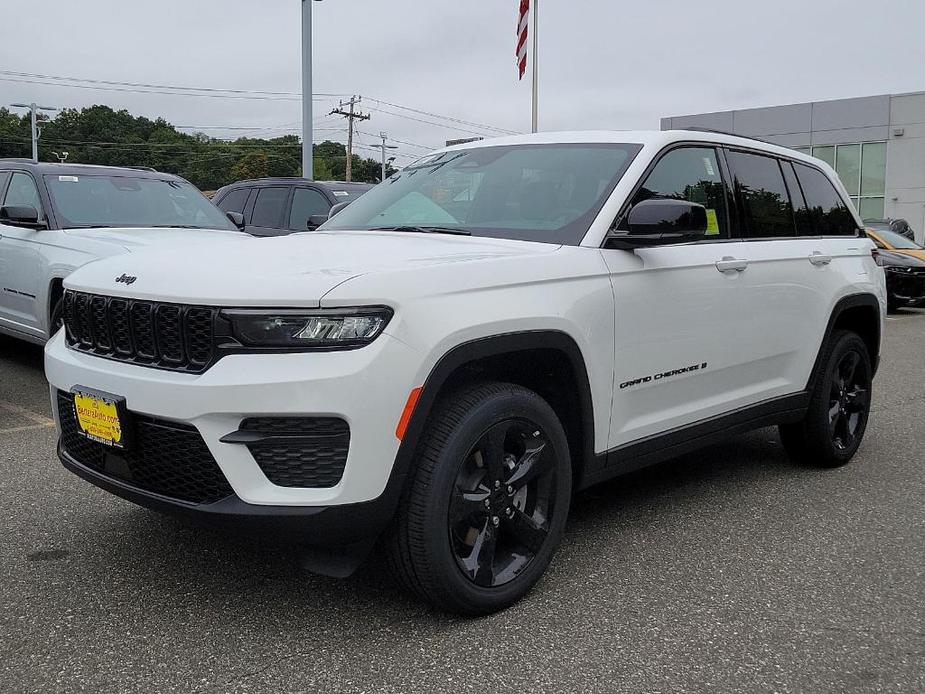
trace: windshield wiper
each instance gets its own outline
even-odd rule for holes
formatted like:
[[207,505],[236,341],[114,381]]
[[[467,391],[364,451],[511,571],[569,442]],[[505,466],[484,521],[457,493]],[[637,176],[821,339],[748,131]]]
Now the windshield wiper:
[[455,235],[471,236],[471,232],[465,229],[457,227],[425,226],[411,225],[400,225],[394,226],[375,227],[369,230],[378,231],[391,231],[404,232],[427,233],[439,233]]

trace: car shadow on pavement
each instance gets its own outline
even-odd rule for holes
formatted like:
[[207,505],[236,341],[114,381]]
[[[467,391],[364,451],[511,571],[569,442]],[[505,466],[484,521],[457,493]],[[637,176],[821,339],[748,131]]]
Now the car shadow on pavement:
[[9,337],[0,335],[0,364],[10,364],[31,369],[43,370],[43,347]]
[[[249,612],[257,599],[261,612],[282,630],[288,622],[297,629],[307,620],[337,630],[344,621],[384,622],[409,619],[451,624],[455,618],[433,611],[405,593],[390,579],[381,553],[375,553],[350,579],[336,579],[308,573],[299,564],[297,552],[284,543],[238,537],[189,525],[184,521],[120,504],[121,512],[96,515],[88,532],[95,536],[94,545],[107,546],[106,552],[94,553],[84,571],[112,575],[116,561],[122,587],[138,586],[153,609],[184,609],[175,596],[194,594],[198,610],[206,612]],[[777,477],[804,474],[787,460],[773,430],[764,430],[592,488],[575,496],[561,553],[566,553],[570,580],[581,582],[581,561],[592,567],[598,563],[595,554],[629,540],[660,506],[669,515],[680,505],[714,504],[752,485],[760,485]],[[546,578],[534,593],[557,590],[555,579]]]

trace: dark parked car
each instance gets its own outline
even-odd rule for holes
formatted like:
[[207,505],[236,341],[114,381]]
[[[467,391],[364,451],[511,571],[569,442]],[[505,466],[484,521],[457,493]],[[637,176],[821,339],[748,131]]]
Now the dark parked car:
[[868,228],[867,233],[878,249],[878,263],[885,268],[888,298],[888,307],[891,311],[904,306],[912,307],[925,305],[925,248],[897,232]]
[[271,236],[284,235],[295,232],[313,230],[325,221],[332,206],[340,203],[351,202],[371,188],[371,184],[326,181],[316,182],[301,178],[266,178],[236,182],[218,190],[212,200],[223,211],[244,215],[244,231],[259,236]]
[[909,224],[905,219],[888,219],[867,219],[863,220],[865,225],[877,231],[891,231],[899,234],[907,238],[912,241],[915,241],[915,235],[913,230]]

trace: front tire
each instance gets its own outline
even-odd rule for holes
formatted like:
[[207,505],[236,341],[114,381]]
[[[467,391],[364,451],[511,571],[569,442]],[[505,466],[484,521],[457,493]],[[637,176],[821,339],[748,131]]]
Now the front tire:
[[855,333],[838,329],[831,337],[824,360],[824,368],[811,395],[810,403],[803,421],[779,426],[779,433],[785,449],[791,458],[804,465],[823,467],[838,467],[850,461],[860,445],[868,422],[871,400],[872,374],[871,361],[865,342]]
[[552,408],[538,394],[514,384],[485,383],[463,389],[442,400],[429,421],[409,483],[389,538],[389,562],[394,574],[405,587],[440,609],[466,615],[487,614],[506,608],[524,596],[543,575],[562,536],[570,502],[572,477],[569,450],[564,430]]

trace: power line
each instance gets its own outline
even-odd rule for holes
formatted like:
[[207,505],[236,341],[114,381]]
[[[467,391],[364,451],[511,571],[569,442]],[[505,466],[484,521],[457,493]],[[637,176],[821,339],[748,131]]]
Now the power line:
[[[58,81],[78,82],[93,84],[127,87],[137,87],[149,89],[168,89],[176,91],[186,91],[273,96],[283,96],[301,98],[301,94],[297,92],[235,89],[231,88],[199,87],[129,82],[52,75],[4,70],[0,70],[0,74],[16,77],[24,77]],[[338,97],[348,95],[345,93],[313,93],[313,96]]]
[[[7,70],[0,70],[0,74],[8,77],[0,77],[0,81],[4,81],[77,88],[174,95],[184,92],[191,96],[211,96],[215,98],[240,98],[264,100],[293,101],[301,99],[301,93],[288,91],[253,90],[146,83],[96,79]],[[451,122],[506,134],[519,134],[517,131],[428,111],[380,99],[367,97],[368,100],[385,106]],[[313,93],[313,100],[324,100],[323,97],[335,98],[348,96],[348,93]],[[52,82],[79,82],[84,84],[56,84]],[[170,90],[165,92],[151,90]]]
[[[131,88],[86,85],[82,84],[58,84],[33,80],[7,77],[0,77],[0,81],[18,83],[33,84],[63,88],[86,89],[97,91],[106,91],[161,95],[229,99],[235,100],[282,101],[300,101],[299,97],[278,97],[204,93],[191,93],[174,91],[152,90],[146,90]],[[328,101],[328,98],[313,94],[312,101]]]
[[386,114],[401,118],[451,130],[459,132],[463,132],[475,135],[483,136],[487,133],[483,131],[477,131],[471,130],[457,126],[430,121],[418,118],[408,115],[394,112],[379,108],[374,108],[370,107],[369,110],[374,112]]
[[367,96],[367,100],[383,105],[411,112],[452,122],[491,130],[506,134],[521,134],[516,131],[471,121],[456,118],[401,105]]

